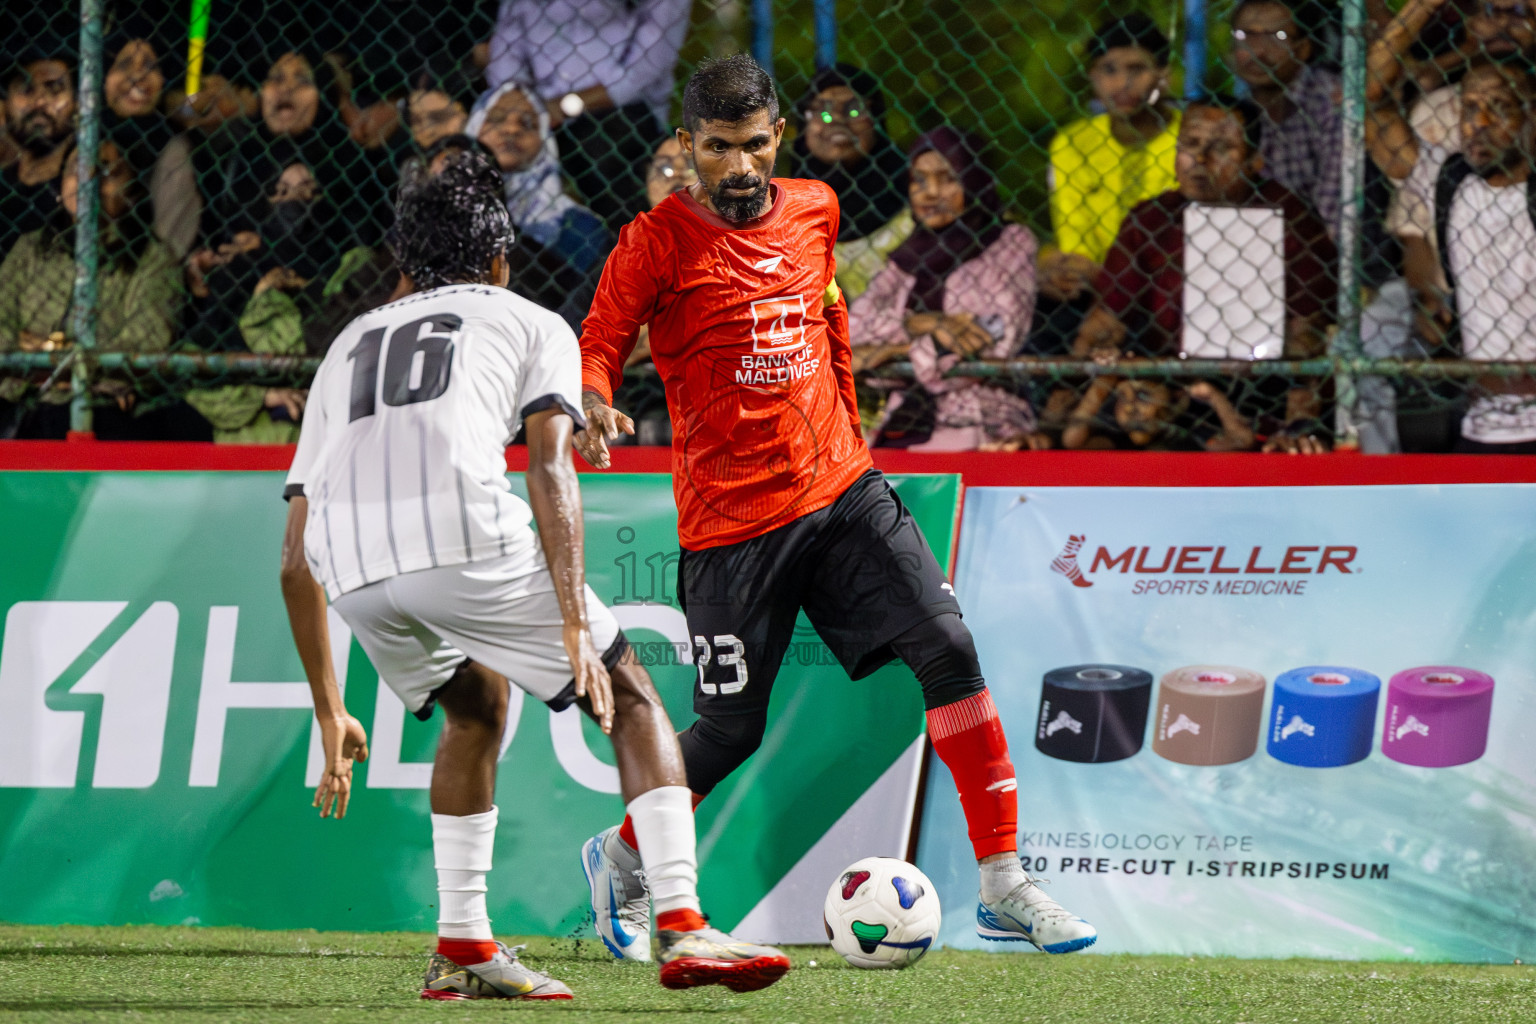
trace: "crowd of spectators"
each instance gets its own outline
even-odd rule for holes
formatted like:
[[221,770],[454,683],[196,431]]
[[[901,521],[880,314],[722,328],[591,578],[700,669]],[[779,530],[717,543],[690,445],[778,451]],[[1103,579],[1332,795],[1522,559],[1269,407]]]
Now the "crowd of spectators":
[[[1045,208],[1037,213],[1006,204],[980,124],[940,124],[901,147],[887,130],[887,93],[873,70],[840,63],[816,72],[793,108],[779,173],[826,181],[841,201],[837,257],[869,443],[937,451],[1060,448],[1327,451],[1338,413],[1331,377],[1146,375],[1146,361],[1312,359],[1330,351],[1342,259],[1361,260],[1368,354],[1536,362],[1535,12],[1522,0],[1409,0],[1394,14],[1373,0],[1369,9],[1366,207],[1354,253],[1341,249],[1342,84],[1327,27],[1287,0],[1242,0],[1230,11],[1227,68],[1236,91],[1181,101],[1170,79],[1170,41],[1150,16],[1133,12],[1101,22],[1082,48],[1086,116],[1060,125],[1049,144]],[[102,351],[321,354],[349,317],[388,299],[400,281],[387,244],[395,195],[433,172],[434,158],[449,149],[481,146],[499,165],[516,234],[512,285],[579,327],[619,230],[697,178],[667,123],[692,0],[504,0],[452,18],[406,3],[383,26],[341,26],[319,0],[283,0],[233,12],[220,30],[240,45],[211,51],[201,89],[185,96],[181,46],[160,24],[112,10],[102,91],[97,345]],[[69,349],[75,250],[77,77],[73,33],[22,30],[0,92],[0,352]],[[1372,410],[1348,409],[1375,450],[1536,451],[1536,390],[1531,377],[1488,375],[1457,391],[1360,380]],[[97,436],[287,443],[297,436],[304,390],[211,381],[186,392],[105,378],[93,385]],[[0,378],[0,437],[61,437],[68,427],[69,383],[56,375]],[[669,439],[665,402],[647,390],[644,338],[631,358],[638,387],[623,393],[650,443]],[[955,375],[963,362],[1008,363],[1071,358],[1093,373]]]

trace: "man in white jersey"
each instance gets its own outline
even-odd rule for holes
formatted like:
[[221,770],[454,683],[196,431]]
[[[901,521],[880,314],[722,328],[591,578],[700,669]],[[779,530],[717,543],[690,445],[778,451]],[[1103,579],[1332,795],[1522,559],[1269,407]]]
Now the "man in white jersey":
[[[313,382],[300,441],[285,489],[290,506],[283,553],[282,588],[324,739],[325,771],[313,801],[323,817],[346,812],[353,761],[367,758],[365,731],[346,711],[327,652],[326,598],[349,625],[384,680],[418,718],[446,713],[429,791],[440,902],[438,946],[429,963],[422,998],[571,999],[566,985],[528,967],[492,936],[485,898],[497,821],[493,789],[511,682],[556,709],[578,704],[612,736],[624,798],[645,846],[644,868],[656,905],[661,982],[672,989],[719,983],[741,992],[764,987],[788,971],[790,961],[774,948],[743,943],[705,925],[696,894],[696,859],[691,802],[677,740],[656,692],[611,615],[584,582],[580,496],[569,454],[573,425],[583,426],[578,342],[561,317],[506,290],[511,229],[495,166],[477,150],[458,150],[434,162],[435,176],[403,195],[396,214],[403,297],[358,318],[337,337]],[[529,451],[528,504],[509,492],[503,448],[523,424]]]

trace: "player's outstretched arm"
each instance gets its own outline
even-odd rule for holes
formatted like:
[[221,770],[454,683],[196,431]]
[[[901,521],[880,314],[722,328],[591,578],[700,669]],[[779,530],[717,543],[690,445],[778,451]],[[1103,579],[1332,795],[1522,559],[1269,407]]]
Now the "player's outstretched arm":
[[307,498],[297,495],[290,500],[282,551],[281,584],[293,636],[310,686],[324,751],[324,770],[313,800],[322,817],[344,818],[349,804],[353,761],[368,759],[367,738],[361,723],[346,712],[331,660],[324,590],[311,573],[304,554],[304,531],[307,514]]
[[611,467],[611,459],[607,444],[609,440],[617,439],[621,432],[634,435],[636,426],[631,418],[608,405],[606,399],[598,392],[588,391],[582,395],[583,411],[589,426],[575,435],[574,444],[577,450],[588,463],[595,468],[605,469]]
[[614,705],[609,675],[593,643],[587,616],[581,498],[574,468],[567,453],[571,445],[571,416],[555,407],[531,414],[525,422],[529,461],[527,480],[529,498],[561,611],[564,643],[573,669],[576,696],[589,698],[593,714],[606,734],[612,731]]
[[607,469],[611,464],[607,442],[618,438],[620,432],[635,434],[634,421],[611,407],[613,390],[620,384],[626,362],[636,346],[642,327],[652,322],[660,293],[672,290],[668,269],[672,263],[670,251],[639,219],[621,229],[618,242],[606,263],[581,333],[580,346],[582,365],[583,411],[589,425],[576,438],[577,449],[590,466]]

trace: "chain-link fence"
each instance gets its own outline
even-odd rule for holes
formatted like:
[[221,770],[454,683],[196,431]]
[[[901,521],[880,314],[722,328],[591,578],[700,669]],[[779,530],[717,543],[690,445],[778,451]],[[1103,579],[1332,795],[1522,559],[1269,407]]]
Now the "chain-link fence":
[[[54,437],[91,424],[99,437],[292,441],[309,377],[332,339],[351,317],[395,295],[399,279],[388,244],[395,195],[432,172],[431,152],[466,134],[497,158],[517,233],[512,286],[579,326],[620,228],[695,178],[673,135],[682,81],[704,57],[749,49],[777,75],[787,128],[778,173],[827,181],[843,212],[836,253],[871,442],[939,450],[1036,447],[1219,450],[1525,450],[1536,437],[1536,197],[1530,178],[1536,13],[1522,0],[1407,0],[1396,13],[1378,0],[1009,4],[996,0],[481,0],[448,6],[393,0],[267,2],[81,0],[24,14],[9,32],[0,189],[0,437]],[[667,403],[642,339],[618,402],[639,418],[642,443],[669,440]]]

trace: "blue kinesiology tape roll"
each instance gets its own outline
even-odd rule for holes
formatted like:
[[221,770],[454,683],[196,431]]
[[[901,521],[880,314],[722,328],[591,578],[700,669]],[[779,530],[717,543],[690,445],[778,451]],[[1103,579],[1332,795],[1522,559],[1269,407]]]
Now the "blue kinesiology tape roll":
[[1288,671],[1275,678],[1267,741],[1268,753],[1278,760],[1298,766],[1319,768],[1347,765],[1366,759],[1371,750],[1381,683],[1379,677],[1359,669],[1334,666],[1309,666]]

